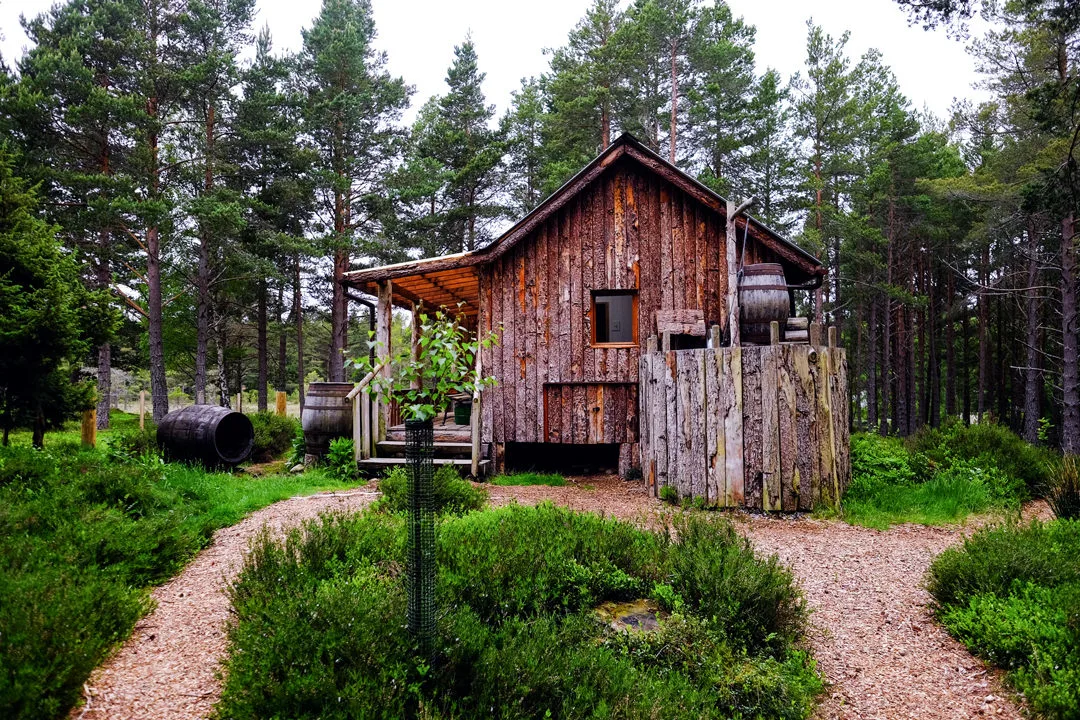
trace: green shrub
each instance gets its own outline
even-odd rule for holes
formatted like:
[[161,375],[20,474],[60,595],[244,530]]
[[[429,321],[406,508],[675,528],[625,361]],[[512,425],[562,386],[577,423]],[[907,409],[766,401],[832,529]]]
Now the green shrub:
[[[216,710],[220,718],[399,718],[419,704],[418,716],[467,718],[600,717],[653,718],[807,717],[821,685],[808,658],[792,644],[803,620],[778,625],[769,613],[755,618],[759,603],[744,594],[751,583],[739,585],[735,598],[726,597],[731,579],[769,571],[724,530],[701,530],[695,523],[727,526],[724,521],[693,520],[683,529],[695,537],[692,547],[681,549],[681,534],[651,534],[615,521],[546,506],[490,510],[458,517],[444,516],[438,535],[439,582],[438,661],[434,668],[417,668],[404,622],[405,602],[401,565],[404,559],[404,523],[400,516],[381,513],[324,517],[290,533],[282,544],[264,534],[255,544],[231,592],[236,623],[230,628],[223,697]],[[673,575],[682,588],[720,591],[704,605],[689,600],[654,633],[644,636],[613,631],[591,614],[596,601],[639,596]],[[766,652],[751,651],[743,631],[709,615],[717,607],[738,607],[771,638]],[[724,578],[709,578],[706,570],[687,580],[676,568],[708,554],[713,542],[722,544],[706,566]],[[802,607],[789,575],[783,607]],[[687,554],[672,566],[677,553]]]
[[1064,719],[1080,719],[1080,522],[1060,520],[1050,523],[1035,522],[1026,527],[1008,526],[983,529],[966,541],[962,547],[946,550],[931,566],[928,585],[936,604],[937,615],[950,632],[976,654],[1009,671],[1008,678],[1041,716]]
[[252,423],[254,431],[254,443],[250,460],[258,463],[269,462],[279,458],[291,448],[292,442],[298,431],[302,432],[299,421],[294,418],[283,416],[279,416],[271,412],[260,412],[247,415]]
[[530,486],[541,485],[557,487],[567,486],[565,478],[559,474],[545,474],[529,472],[530,473],[519,473],[508,475],[501,475],[497,476],[490,481],[490,484],[498,486]]
[[138,429],[138,427],[114,430],[109,433],[107,439],[108,450],[122,460],[137,458],[146,455],[160,455],[160,448],[157,442],[156,427],[152,422],[147,421],[143,430]]
[[340,437],[330,440],[329,449],[324,461],[326,468],[330,475],[340,482],[346,483],[355,480],[358,475],[358,469],[355,457],[355,447],[352,439]]
[[290,447],[290,454],[287,463],[290,468],[304,463],[306,454],[306,444],[302,428],[298,426],[294,432]]
[[[462,479],[453,465],[436,465],[433,476],[433,487],[436,513],[460,514],[482,508],[487,502],[487,492]],[[379,481],[378,488],[383,495],[378,507],[390,512],[405,512],[408,508],[408,469],[404,467],[394,467]]]
[[1052,473],[1047,494],[1047,499],[1056,517],[1071,520],[1080,519],[1080,463],[1074,455],[1065,458],[1057,466]]
[[330,483],[319,473],[254,479],[248,476],[212,473],[185,465],[166,465],[155,455],[130,456],[112,449],[107,453],[59,443],[42,452],[28,447],[0,448],[0,717],[20,719],[62,716],[81,695],[82,685],[93,668],[123,639],[148,607],[146,587],[171,577],[207,542],[215,529],[239,521],[246,513],[274,501]]
[[937,428],[923,427],[908,441],[908,447],[914,453],[921,453],[938,466],[944,468],[956,461],[974,461],[983,468],[995,467],[1008,477],[1022,480],[1030,494],[1038,495],[1044,492],[1058,457],[1051,451],[1028,443],[1007,428],[992,422],[968,425],[954,419]]
[[679,495],[677,490],[674,486],[668,485],[664,485],[659,490],[659,499],[664,502],[675,505],[679,504]]
[[959,522],[970,514],[1017,508],[1029,494],[1023,478],[1005,473],[989,456],[963,457],[920,451],[931,447],[926,438],[940,436],[941,431],[924,431],[921,439],[906,444],[898,439],[863,433],[853,435],[851,441],[852,480],[843,498],[843,517],[849,522],[884,530],[894,523],[909,522],[933,525]]

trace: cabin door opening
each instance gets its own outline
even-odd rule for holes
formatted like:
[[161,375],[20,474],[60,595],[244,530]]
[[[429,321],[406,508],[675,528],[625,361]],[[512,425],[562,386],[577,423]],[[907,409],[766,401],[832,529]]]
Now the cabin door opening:
[[507,442],[505,446],[505,472],[556,472],[573,475],[585,475],[617,472],[619,468],[619,455],[620,447],[619,443],[593,444],[532,443]]

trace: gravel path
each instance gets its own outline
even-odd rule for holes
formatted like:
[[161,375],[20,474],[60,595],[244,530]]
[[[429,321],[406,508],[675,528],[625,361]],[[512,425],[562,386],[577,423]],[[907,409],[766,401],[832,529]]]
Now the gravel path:
[[291,498],[259,510],[236,525],[217,531],[211,544],[174,579],[152,591],[157,608],[136,624],[134,631],[117,653],[94,672],[83,690],[90,703],[72,711],[71,718],[130,720],[193,720],[209,714],[221,690],[215,675],[226,648],[225,624],[229,616],[229,603],[223,589],[239,570],[251,539],[264,525],[276,532],[328,511],[358,511],[378,496],[373,489],[361,488],[352,491]]
[[[1018,707],[1002,686],[1000,674],[971,656],[930,618],[922,579],[933,556],[962,539],[966,530],[901,526],[882,533],[836,522],[735,514],[740,527],[762,553],[776,554],[794,570],[812,608],[810,644],[829,686],[815,717],[861,719],[1023,717]],[[213,542],[177,578],[152,592],[158,608],[141,621],[117,654],[94,673],[87,686],[90,706],[72,712],[72,717],[193,720],[207,715],[220,692],[215,673],[225,648],[224,625],[228,618],[228,601],[221,588],[236,574],[251,537],[265,524],[275,531],[330,510],[358,510],[375,498],[370,486],[352,492],[291,499],[258,511],[236,526],[218,531]],[[592,510],[655,528],[669,509],[646,496],[640,483],[624,483],[614,476],[597,476],[566,487],[490,487],[492,504],[553,502],[580,510]]]

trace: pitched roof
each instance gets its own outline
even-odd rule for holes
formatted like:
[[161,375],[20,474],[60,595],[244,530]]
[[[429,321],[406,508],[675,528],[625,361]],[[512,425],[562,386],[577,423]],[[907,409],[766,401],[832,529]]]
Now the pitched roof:
[[[652,151],[630,134],[624,133],[604,151],[539,205],[491,243],[477,250],[352,271],[345,274],[345,284],[362,289],[377,281],[407,277],[419,274],[428,275],[446,270],[467,268],[493,261],[507,252],[598,178],[607,168],[623,157],[630,158],[721,215],[726,215],[727,200]],[[736,219],[736,226],[743,231],[749,218],[749,235],[773,251],[785,261],[801,270],[809,278],[823,277],[827,271],[816,257],[751,216],[745,214]]]

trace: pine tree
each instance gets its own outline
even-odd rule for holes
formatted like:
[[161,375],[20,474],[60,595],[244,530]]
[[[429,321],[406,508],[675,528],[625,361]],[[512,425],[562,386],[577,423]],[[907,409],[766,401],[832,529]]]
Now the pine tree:
[[79,279],[79,268],[74,258],[65,252],[56,238],[57,228],[37,217],[38,199],[25,181],[13,174],[14,159],[6,145],[0,144],[0,266],[5,269],[0,275],[0,426],[6,447],[9,432],[16,427],[33,426],[33,446],[42,448],[45,430],[57,428],[78,412],[93,405],[94,389],[90,382],[72,382],[73,375],[90,349],[107,341],[115,328],[117,318],[104,292],[86,290]]
[[[220,318],[224,313],[220,302],[215,303],[215,278],[221,277],[223,264],[230,251],[227,239],[235,236],[244,222],[239,198],[221,183],[223,158],[222,138],[230,133],[234,98],[233,89],[239,82],[238,53],[250,40],[248,33],[255,0],[191,0],[183,17],[183,45],[180,58],[187,86],[183,104],[183,120],[177,150],[187,159],[184,188],[186,197],[184,210],[194,221],[193,233],[197,260],[194,276],[197,297],[195,370],[194,381],[196,403],[206,403],[207,358],[212,316]],[[221,404],[229,405],[228,387],[219,389]]]
[[544,168],[546,155],[543,134],[546,118],[542,90],[538,81],[531,78],[522,82],[522,87],[512,94],[511,107],[502,120],[501,131],[505,139],[506,152],[508,205],[514,217],[522,217],[538,205],[544,197]]
[[[726,3],[721,2],[714,6],[701,9],[690,39],[686,77],[687,121],[684,135],[685,155],[691,159],[690,166],[700,170],[700,179],[721,192],[746,191],[746,184],[741,180],[746,176],[748,155],[762,138],[754,137],[752,122],[756,119],[766,134],[768,119],[752,116],[752,94],[755,85],[753,44],[755,29],[733,16]],[[778,110],[782,98],[765,98],[773,103],[771,110]]]
[[[746,196],[754,196],[759,200],[754,212],[765,222],[783,233],[791,232],[797,200],[798,152],[793,133],[793,114],[787,88],[783,87],[778,72],[769,68],[756,83],[747,107],[747,140],[740,175],[735,177],[734,188]],[[704,179],[708,183],[712,174],[707,170]]]
[[333,258],[330,299],[331,337],[328,362],[328,380],[344,381],[344,354],[347,343],[347,302],[341,282],[354,252],[378,253],[380,233],[390,208],[382,188],[400,148],[400,133],[394,124],[407,103],[408,90],[400,78],[392,78],[386,70],[386,55],[374,49],[375,28],[369,0],[324,0],[319,16],[303,33],[304,45],[300,67],[300,81],[306,94],[305,128],[319,155],[314,169],[319,198],[318,227]]
[[[270,32],[264,28],[257,37],[255,59],[243,74],[242,99],[237,102],[231,138],[224,144],[230,170],[228,185],[244,199],[244,227],[239,237],[247,267],[246,274],[255,275],[258,406],[262,411],[268,403],[270,299],[276,285],[278,300],[274,309],[279,340],[279,370],[275,384],[278,390],[285,390],[285,352],[287,331],[284,318],[289,312],[284,300],[285,288],[295,284],[294,269],[299,259],[314,254],[304,235],[305,224],[313,206],[313,181],[308,170],[315,160],[313,153],[301,139],[301,100],[288,88],[293,68],[291,59],[272,56]],[[294,317],[294,325],[303,319]]]
[[482,88],[485,74],[479,71],[475,45],[467,39],[454,49],[454,60],[447,73],[448,93],[440,98],[438,118],[434,130],[437,146],[433,155],[449,170],[450,176],[445,192],[449,200],[446,216],[446,250],[474,250],[492,239],[491,222],[503,217],[505,211],[498,197],[502,185],[499,173],[503,150],[500,134],[488,126],[494,115],[494,106],[487,104]]
[[[17,104],[23,145],[28,161],[34,166],[51,201],[45,207],[50,220],[62,227],[66,244],[85,263],[85,282],[94,289],[112,288],[118,229],[118,199],[133,194],[127,145],[138,114],[129,97],[135,87],[132,66],[139,39],[131,32],[136,6],[122,0],[71,0],[24,24],[34,46],[21,60]],[[111,392],[112,348],[107,342],[97,349],[98,426],[108,427]]]

